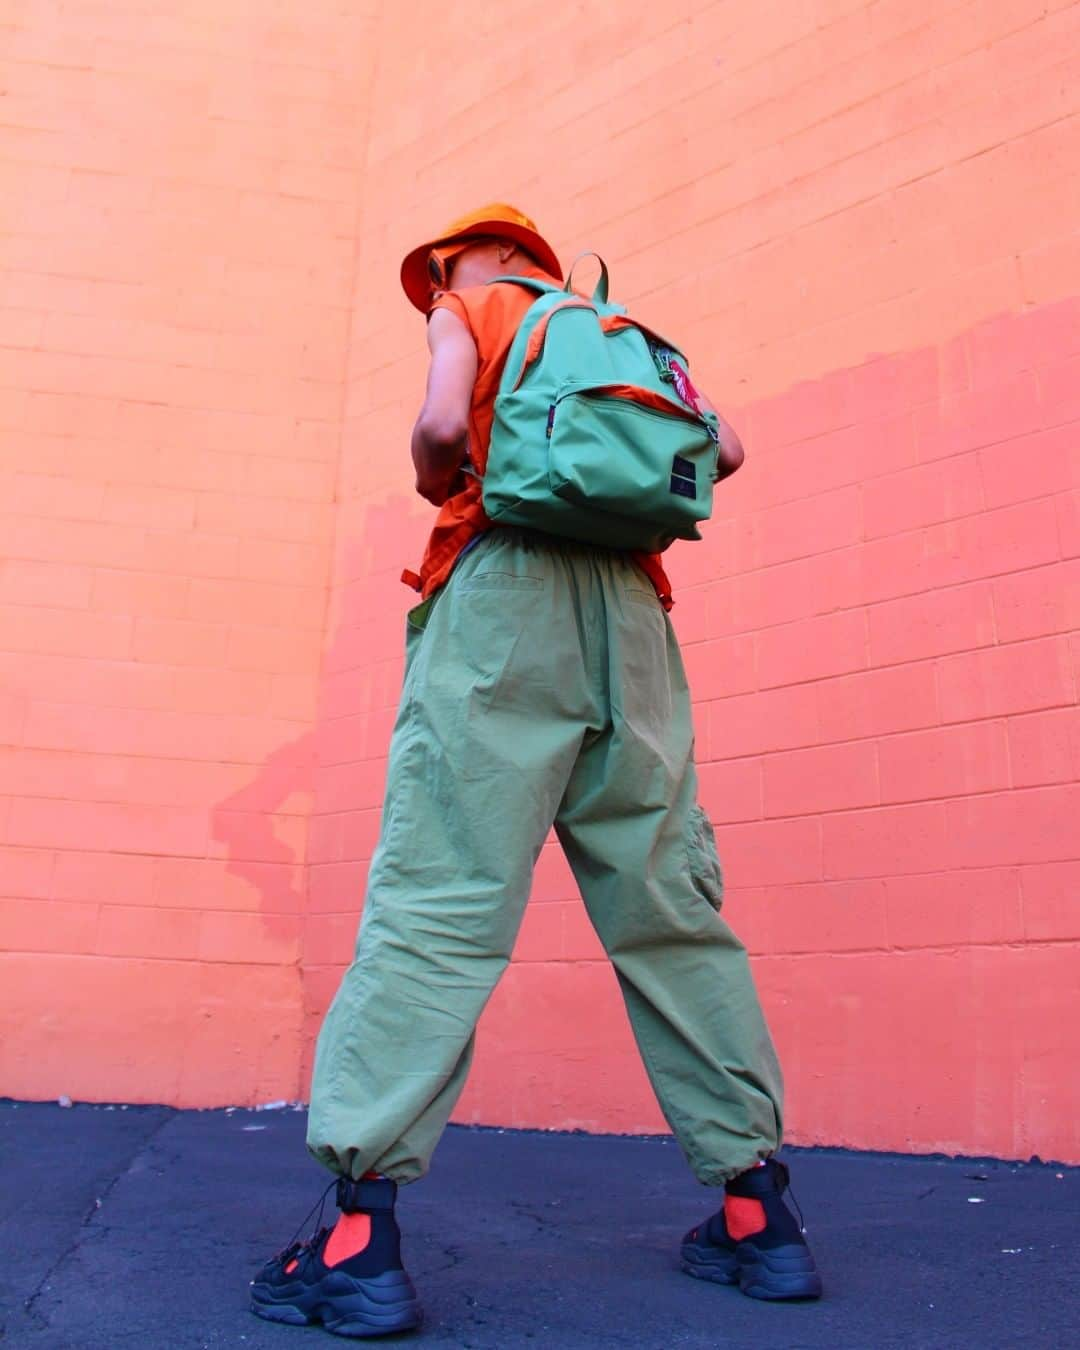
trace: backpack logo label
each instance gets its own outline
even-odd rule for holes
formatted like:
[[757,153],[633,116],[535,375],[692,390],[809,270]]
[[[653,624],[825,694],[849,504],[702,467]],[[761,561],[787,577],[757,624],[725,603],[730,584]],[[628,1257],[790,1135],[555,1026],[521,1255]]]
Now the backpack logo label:
[[670,482],[670,493],[696,500],[696,464],[682,456],[676,454],[673,458]]

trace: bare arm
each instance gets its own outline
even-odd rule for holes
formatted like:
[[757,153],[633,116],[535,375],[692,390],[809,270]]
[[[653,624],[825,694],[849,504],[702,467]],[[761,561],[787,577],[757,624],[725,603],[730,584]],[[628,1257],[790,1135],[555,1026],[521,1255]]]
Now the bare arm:
[[416,490],[435,505],[441,505],[448,497],[466,456],[468,440],[468,418],[478,366],[477,350],[473,338],[462,321],[448,309],[436,309],[430,316],[427,335],[431,357],[425,400],[412,432],[411,451],[416,473]]

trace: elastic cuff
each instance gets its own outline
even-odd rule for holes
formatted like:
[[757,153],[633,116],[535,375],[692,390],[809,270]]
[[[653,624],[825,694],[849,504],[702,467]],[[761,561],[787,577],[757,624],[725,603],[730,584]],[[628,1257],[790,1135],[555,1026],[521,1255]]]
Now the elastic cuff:
[[774,1155],[775,1150],[766,1149],[759,1152],[749,1161],[744,1161],[733,1167],[721,1169],[717,1168],[703,1169],[699,1171],[695,1169],[695,1176],[701,1184],[712,1187],[722,1187],[728,1182],[755,1168],[759,1163],[765,1161]]

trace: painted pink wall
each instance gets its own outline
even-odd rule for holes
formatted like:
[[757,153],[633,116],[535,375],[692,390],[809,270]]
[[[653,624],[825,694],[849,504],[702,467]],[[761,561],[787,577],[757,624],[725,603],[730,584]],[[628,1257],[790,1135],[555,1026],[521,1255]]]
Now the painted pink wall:
[[0,903],[0,1091],[16,1095],[210,1104],[298,1097],[304,856],[312,799],[309,741],[318,698],[360,180],[354,156],[364,133],[371,22],[345,6],[323,21],[301,3],[259,8],[204,0],[183,6],[76,3],[16,5],[6,29],[0,188],[8,213],[0,249],[0,382],[2,543],[0,569],[0,835],[6,847]]
[[[1080,1158],[1075,1079],[1080,767],[1080,303],[1077,71],[1080,5],[822,0],[800,5],[532,6],[516,0],[469,25],[357,5],[315,24],[298,5],[273,20],[205,5],[183,22],[78,6],[62,30],[37,17],[16,30],[12,157],[23,204],[3,262],[4,562],[0,714],[11,750],[4,752],[3,1091],[207,1104],[302,1095],[313,1033],[349,954],[377,821],[408,593],[397,575],[418,560],[430,515],[411,489],[406,437],[424,382],[423,328],[396,287],[399,256],[437,222],[488,199],[511,199],[533,213],[565,258],[590,245],[609,260],[616,295],[688,346],[700,381],[745,433],[748,466],[722,490],[706,542],[672,552],[679,630],[694,688],[703,799],[718,829],[729,882],[728,915],[747,941],[787,1067],[793,1141]],[[613,986],[558,852],[546,850],[513,964],[483,1022],[477,1061],[460,1120],[630,1131],[662,1128]]]

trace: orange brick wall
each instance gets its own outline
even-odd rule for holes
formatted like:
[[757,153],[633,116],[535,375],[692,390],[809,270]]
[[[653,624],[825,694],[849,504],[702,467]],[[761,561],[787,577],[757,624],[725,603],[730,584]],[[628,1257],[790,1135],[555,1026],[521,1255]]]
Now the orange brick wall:
[[[484,7],[470,18],[425,1],[407,12],[347,6],[319,26],[297,5],[240,18],[237,5],[185,7],[183,22],[88,5],[13,31],[15,135],[3,172],[25,186],[4,282],[5,533],[18,544],[4,570],[3,717],[14,748],[0,817],[12,859],[6,1091],[209,1103],[294,1095],[305,1088],[312,1035],[349,952],[377,822],[408,594],[396,577],[421,551],[429,510],[412,495],[406,436],[423,386],[423,325],[397,290],[397,260],[434,222],[496,197],[532,211],[564,257],[594,246],[611,264],[615,294],[689,347],[697,376],[745,434],[748,466],[722,490],[706,542],[672,551],[679,629],[695,694],[703,799],[719,829],[733,923],[747,940],[787,1067],[793,1141],[1080,1158],[1075,1087],[1080,805],[1080,179],[1080,4],[835,0]],[[461,1120],[622,1130],[662,1129],[606,968],[557,852],[547,850],[512,967],[487,1013]]]

